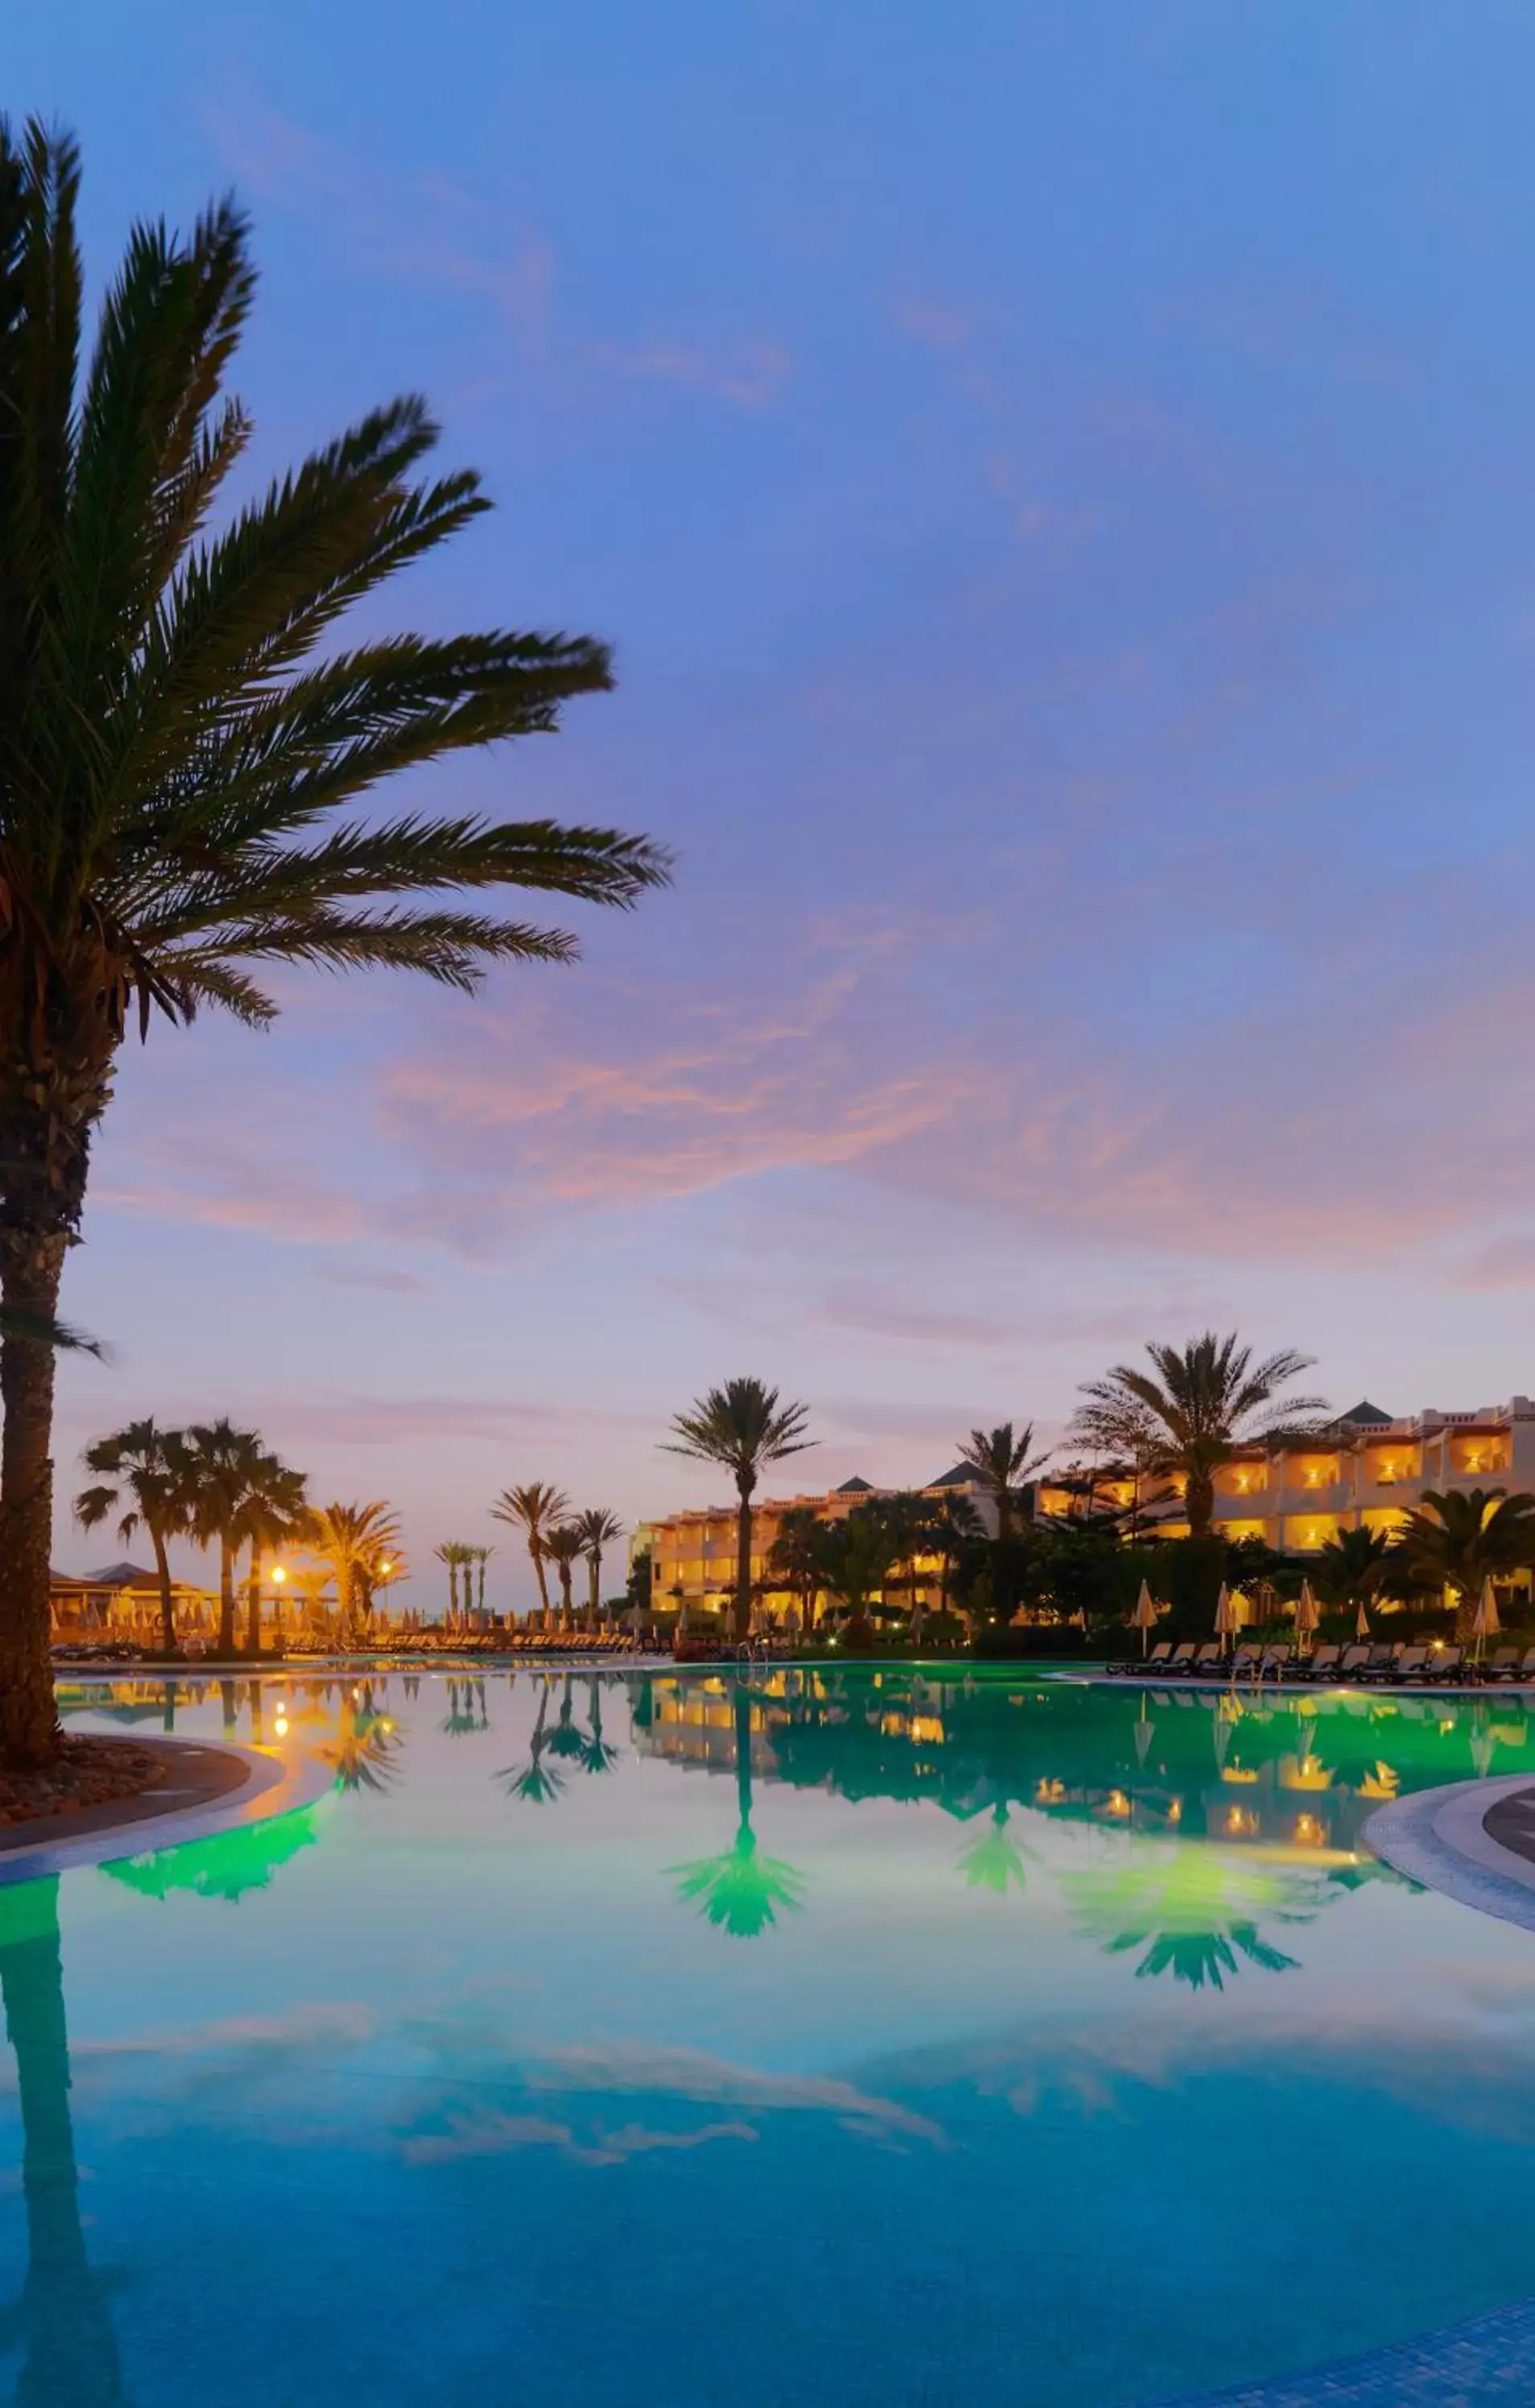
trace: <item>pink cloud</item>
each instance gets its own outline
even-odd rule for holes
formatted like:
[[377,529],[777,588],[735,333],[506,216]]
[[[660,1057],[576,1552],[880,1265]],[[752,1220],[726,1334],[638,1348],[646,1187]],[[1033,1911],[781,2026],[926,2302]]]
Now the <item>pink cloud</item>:
[[681,385],[746,410],[761,409],[777,398],[792,369],[790,354],[781,343],[757,338],[717,352],[688,343],[654,342],[625,351],[603,346],[594,355],[630,377]]

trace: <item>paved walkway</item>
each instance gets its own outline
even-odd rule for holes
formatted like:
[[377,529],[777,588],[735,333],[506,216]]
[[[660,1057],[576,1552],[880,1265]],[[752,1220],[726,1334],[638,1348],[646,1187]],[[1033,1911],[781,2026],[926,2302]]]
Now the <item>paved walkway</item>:
[[1526,2302],[1383,2351],[1295,2377],[1201,2396],[1182,2408],[1528,2408],[1535,2399],[1535,2302]]

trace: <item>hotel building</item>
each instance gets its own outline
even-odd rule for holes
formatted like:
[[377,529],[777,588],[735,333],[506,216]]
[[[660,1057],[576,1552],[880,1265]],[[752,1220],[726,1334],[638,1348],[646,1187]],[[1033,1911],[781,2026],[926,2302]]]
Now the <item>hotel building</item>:
[[[1535,1401],[1517,1394],[1507,1404],[1465,1412],[1426,1411],[1396,1419],[1366,1400],[1303,1443],[1260,1443],[1240,1449],[1215,1478],[1214,1526],[1227,1539],[1258,1538],[1280,1553],[1313,1554],[1347,1528],[1362,1527],[1393,1533],[1427,1490],[1493,1487],[1535,1491]],[[681,1512],[638,1526],[632,1550],[651,1552],[653,1602],[662,1612],[686,1606],[724,1609],[734,1590],[737,1519],[733,1505]],[[753,1510],[752,1577],[770,1612],[782,1612],[792,1602],[787,1593],[765,1587],[770,1553],[785,1513],[801,1509],[836,1521],[873,1498],[897,1493],[855,1477],[829,1492],[763,1500]],[[1035,1512],[1045,1518],[1082,1515],[1088,1502],[1088,1479],[1074,1469],[1071,1475],[1045,1476],[1035,1487]],[[1150,1480],[1143,1484],[1140,1527],[1167,1539],[1186,1535],[1175,1485]],[[961,1467],[916,1492],[925,1498],[963,1497],[994,1530],[995,1508],[967,1470]],[[1126,1512],[1135,1500],[1131,1481],[1112,1474],[1091,1482],[1091,1499]],[[919,1558],[914,1570],[931,1584],[924,1602],[937,1604],[940,1567],[936,1557]]]

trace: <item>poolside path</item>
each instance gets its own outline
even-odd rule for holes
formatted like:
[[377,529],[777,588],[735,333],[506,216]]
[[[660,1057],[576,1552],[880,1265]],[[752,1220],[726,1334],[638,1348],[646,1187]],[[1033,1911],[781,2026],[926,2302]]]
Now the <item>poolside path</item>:
[[1535,2399],[1535,2302],[1526,2302],[1376,2353],[1281,2381],[1203,2395],[1182,2408],[1511,2408],[1515,2401],[1525,2408]]

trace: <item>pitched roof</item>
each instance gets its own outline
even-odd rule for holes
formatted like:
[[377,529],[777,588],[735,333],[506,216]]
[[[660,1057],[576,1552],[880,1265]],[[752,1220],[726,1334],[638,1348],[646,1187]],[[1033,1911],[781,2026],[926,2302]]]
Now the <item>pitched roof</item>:
[[874,1494],[872,1484],[858,1476],[854,1475],[843,1483],[832,1493],[839,1494]]
[[84,1579],[93,1585],[103,1587],[139,1587],[150,1588],[157,1586],[157,1574],[152,1569],[146,1570],[123,1560],[87,1573]]
[[979,1485],[976,1474],[972,1467],[961,1463],[948,1472],[927,1484],[928,1489],[941,1489],[953,1487],[967,1487]]
[[1394,1417],[1366,1399],[1338,1417],[1340,1423],[1357,1426],[1389,1426]]

